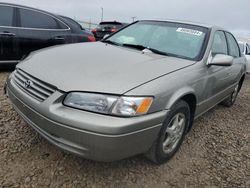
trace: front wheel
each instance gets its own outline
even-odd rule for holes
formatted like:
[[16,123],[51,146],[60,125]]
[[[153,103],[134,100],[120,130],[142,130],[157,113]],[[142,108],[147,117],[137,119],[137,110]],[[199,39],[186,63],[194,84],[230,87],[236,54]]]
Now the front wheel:
[[171,159],[178,150],[182,142],[187,131],[188,127],[190,123],[190,118],[191,118],[189,105],[184,101],[179,101],[174,105],[164,121],[162,128],[160,132],[157,140],[153,145],[148,153],[146,154],[147,158],[157,164],[161,164]]

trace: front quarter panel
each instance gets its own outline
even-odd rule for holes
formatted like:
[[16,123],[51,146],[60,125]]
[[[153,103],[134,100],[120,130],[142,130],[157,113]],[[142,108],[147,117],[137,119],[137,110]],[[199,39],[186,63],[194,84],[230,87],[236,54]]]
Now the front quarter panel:
[[204,70],[204,66],[201,66],[203,62],[198,62],[185,68],[174,72],[164,76],[145,84],[130,91],[124,95],[129,95],[154,96],[154,101],[150,109],[149,113],[152,113],[166,109],[170,109],[173,105],[177,101],[184,96],[188,94],[192,94],[195,95],[197,102],[203,100],[205,88],[204,88],[205,79],[204,74],[205,74]]

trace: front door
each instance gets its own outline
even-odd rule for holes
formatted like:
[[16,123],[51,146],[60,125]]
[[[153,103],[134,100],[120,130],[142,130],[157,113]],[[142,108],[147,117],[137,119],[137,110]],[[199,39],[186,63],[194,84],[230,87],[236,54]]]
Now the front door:
[[[205,91],[203,96],[202,97],[202,102],[198,105],[197,114],[200,114],[204,112],[208,109],[212,107],[222,100],[227,94],[227,89],[230,85],[230,81],[229,78],[231,75],[231,67],[217,66],[214,65],[210,66],[204,65],[206,76],[203,78],[206,80],[204,84],[205,84]],[[216,31],[214,35],[213,42],[208,60],[209,61],[210,61],[218,54],[223,54],[228,55],[228,48],[227,44],[226,37],[223,31]]]
[[[221,96],[223,99],[223,92],[230,86],[230,82],[229,78],[231,77],[231,67],[225,66],[216,66],[212,65],[214,66],[210,66],[207,68],[208,78],[209,76],[208,85],[208,90],[207,97],[213,99],[211,103],[215,103],[219,102],[216,100],[221,100]],[[213,43],[211,49],[211,55],[210,59],[212,60],[212,58],[216,56],[214,55],[221,54],[228,55],[228,47],[226,37],[224,32],[222,31],[217,31],[216,33],[215,31]]]

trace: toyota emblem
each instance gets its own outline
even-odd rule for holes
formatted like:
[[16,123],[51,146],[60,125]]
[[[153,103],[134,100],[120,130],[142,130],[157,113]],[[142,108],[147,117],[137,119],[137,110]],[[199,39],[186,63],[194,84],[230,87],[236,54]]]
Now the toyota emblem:
[[30,80],[28,80],[24,82],[24,87],[26,88],[30,88],[32,84],[32,81]]

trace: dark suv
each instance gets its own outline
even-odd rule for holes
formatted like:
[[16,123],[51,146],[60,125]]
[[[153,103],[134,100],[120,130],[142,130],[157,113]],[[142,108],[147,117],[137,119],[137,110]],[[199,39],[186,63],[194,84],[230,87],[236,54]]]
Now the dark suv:
[[0,3],[0,66],[8,65],[12,64],[14,65],[23,58],[25,57],[32,51],[51,46],[60,44],[73,43],[95,41],[93,34],[86,31],[70,18],[58,16],[41,10],[36,9],[23,6],[5,3]]
[[97,40],[102,40],[105,35],[113,33],[117,31],[127,25],[126,23],[116,22],[117,21],[113,21],[109,22],[100,22],[98,26],[96,27],[98,28],[93,29],[92,32]]

